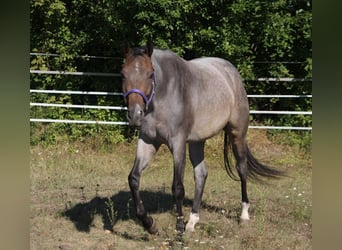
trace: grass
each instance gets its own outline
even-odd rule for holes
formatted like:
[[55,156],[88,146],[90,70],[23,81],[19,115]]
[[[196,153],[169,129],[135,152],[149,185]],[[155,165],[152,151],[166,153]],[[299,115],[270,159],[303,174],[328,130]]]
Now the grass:
[[[136,219],[127,181],[127,177],[134,160],[135,150],[135,142],[109,145],[106,150],[99,149],[94,145],[79,143],[64,144],[51,147],[31,146],[30,233],[30,249],[37,249],[312,249],[312,197],[311,178],[312,168],[311,155],[303,152],[300,148],[277,142],[277,138],[269,140],[264,131],[250,130],[248,139],[252,151],[260,161],[289,172],[290,177],[271,181],[266,185],[249,182],[248,186],[251,205],[250,212],[251,220],[247,223],[239,224],[241,194],[239,183],[229,179],[223,167],[222,136],[218,136],[206,142],[206,160],[209,173],[204,193],[199,222],[194,233],[180,236],[175,233],[175,216],[171,188],[173,170],[171,156],[166,147],[162,147],[143,174],[141,181],[141,194],[148,212],[156,219],[159,235],[152,236],[147,233]],[[184,212],[186,221],[189,215],[194,191],[193,172],[188,159],[185,175],[186,198],[184,202]]]

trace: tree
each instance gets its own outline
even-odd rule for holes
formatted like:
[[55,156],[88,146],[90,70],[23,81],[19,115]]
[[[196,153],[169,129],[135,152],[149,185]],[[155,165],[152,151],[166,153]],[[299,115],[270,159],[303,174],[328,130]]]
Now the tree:
[[[157,47],[170,49],[187,59],[204,56],[217,56],[227,59],[236,65],[244,79],[254,79],[258,77],[293,77],[300,78],[312,76],[312,2],[308,0],[276,0],[272,1],[234,0],[229,1],[219,0],[178,1],[162,0],[103,0],[99,1],[79,0],[31,0],[31,51],[54,53],[61,55],[57,57],[36,56],[31,58],[31,69],[48,69],[55,70],[105,72],[119,72],[122,62],[121,47],[126,40],[132,45],[145,44],[150,38]],[[80,90],[121,91],[120,79],[81,78],[51,76],[31,75],[31,88]],[[311,84],[300,83],[292,84],[245,81],[248,94],[275,94],[280,93],[311,94]],[[276,99],[261,101],[251,100],[251,107],[259,109],[278,110],[290,104],[296,109],[311,109],[311,99],[302,99],[294,103],[284,103]],[[121,100],[116,101],[102,97],[74,97],[58,95],[49,97],[58,102],[66,102],[90,104],[107,103],[123,104]],[[310,123],[312,119],[287,117],[255,116],[261,121],[268,120],[297,125]],[[79,57],[79,55],[93,55],[114,57],[109,60],[91,60]],[[68,117],[85,116],[80,111],[74,110],[67,113]],[[41,95],[35,95],[36,99],[47,99]],[[53,117],[65,115],[54,112]],[[108,112],[107,117],[114,115]]]

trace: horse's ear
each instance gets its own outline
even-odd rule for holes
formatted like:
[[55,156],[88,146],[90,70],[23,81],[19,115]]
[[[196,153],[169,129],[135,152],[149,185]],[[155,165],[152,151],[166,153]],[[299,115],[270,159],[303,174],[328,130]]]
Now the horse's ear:
[[129,52],[130,54],[131,49],[129,44],[126,40],[122,46],[121,51],[123,56],[126,56]]
[[149,57],[151,57],[151,56],[153,52],[153,44],[151,40],[150,39],[147,41],[146,48],[146,52]]

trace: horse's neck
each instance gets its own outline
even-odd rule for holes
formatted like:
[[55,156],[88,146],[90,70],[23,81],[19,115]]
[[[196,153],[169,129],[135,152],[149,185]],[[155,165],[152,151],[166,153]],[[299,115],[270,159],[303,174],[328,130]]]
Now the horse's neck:
[[[152,63],[154,68],[157,81],[158,81],[158,77],[160,80],[161,78],[163,83],[168,81],[168,77],[170,80],[170,76],[174,77],[178,77],[182,78],[185,74],[181,71],[186,71],[187,69],[186,61],[173,52],[166,50],[160,50],[158,49],[152,53]],[[181,80],[179,83],[181,84]]]

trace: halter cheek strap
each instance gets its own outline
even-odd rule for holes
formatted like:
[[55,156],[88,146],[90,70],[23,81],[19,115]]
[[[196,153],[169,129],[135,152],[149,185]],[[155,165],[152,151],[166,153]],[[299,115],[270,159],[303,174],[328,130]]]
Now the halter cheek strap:
[[153,75],[152,87],[152,91],[149,98],[140,90],[135,88],[128,91],[129,92],[123,93],[123,95],[126,99],[130,94],[134,93],[138,94],[143,98],[146,105],[146,107],[148,107],[152,100],[154,96],[155,92],[155,76]]

